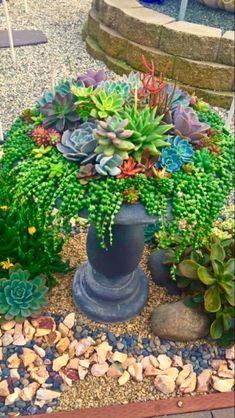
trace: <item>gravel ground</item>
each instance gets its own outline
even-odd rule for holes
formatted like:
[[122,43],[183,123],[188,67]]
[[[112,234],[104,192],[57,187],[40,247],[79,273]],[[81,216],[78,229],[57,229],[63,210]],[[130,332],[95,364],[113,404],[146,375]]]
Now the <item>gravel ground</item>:
[[[104,64],[93,59],[87,52],[81,36],[81,31],[91,5],[91,0],[58,0],[54,1],[42,0],[28,0],[29,14],[25,13],[23,0],[11,0],[9,4],[9,11],[12,24],[12,29],[33,29],[42,30],[48,39],[48,43],[36,46],[19,47],[15,49],[17,62],[16,68],[13,67],[9,49],[0,49],[0,118],[4,130],[8,129],[16,117],[27,107],[32,107],[45,90],[51,87],[51,69],[54,65],[57,75],[56,80],[65,79],[84,71],[91,67],[95,69],[104,68]],[[6,20],[3,11],[3,7],[0,7],[0,29],[6,29]]]
[[[234,14],[224,11],[220,9],[212,9],[207,7],[199,2],[199,0],[190,0],[188,4],[187,10],[185,18],[186,21],[205,25],[222,29],[221,31],[234,30]],[[173,17],[177,18],[179,11],[181,0],[165,0],[164,4],[160,5],[156,3],[145,3],[141,1],[139,2],[144,6],[156,10],[159,12],[167,14]]]

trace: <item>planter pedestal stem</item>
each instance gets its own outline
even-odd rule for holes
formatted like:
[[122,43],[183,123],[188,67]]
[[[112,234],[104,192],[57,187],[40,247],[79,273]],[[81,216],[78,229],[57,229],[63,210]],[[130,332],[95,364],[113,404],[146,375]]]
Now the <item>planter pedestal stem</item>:
[[128,320],[136,316],[144,307],[148,298],[148,281],[144,273],[138,265],[142,257],[144,246],[144,228],[146,224],[155,223],[157,218],[148,216],[142,203],[134,205],[123,205],[115,220],[115,224],[113,227],[113,244],[106,249],[101,249],[94,225],[90,225],[87,241],[87,245],[88,263],[82,265],[75,274],[73,285],[73,295],[76,306],[91,319],[98,322],[111,323],[115,323]]

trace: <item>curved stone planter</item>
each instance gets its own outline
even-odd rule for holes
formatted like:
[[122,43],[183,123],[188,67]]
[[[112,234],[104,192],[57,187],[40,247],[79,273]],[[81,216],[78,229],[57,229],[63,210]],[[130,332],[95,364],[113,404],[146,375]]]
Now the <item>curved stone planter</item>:
[[108,67],[120,74],[129,73],[133,68],[140,71],[144,70],[142,62],[142,54],[148,59],[154,59],[160,72],[167,68],[166,75],[169,79],[176,79],[181,86],[190,92],[195,92],[198,96],[203,98],[213,105],[229,108],[233,99],[234,76],[234,32],[230,31],[223,33],[218,29],[192,23],[175,21],[172,17],[153,11],[142,6],[135,0],[94,0],[84,32],[87,48],[91,55],[105,62]]
[[123,205],[121,210],[117,216],[113,228],[113,243],[106,250],[101,248],[95,229],[94,225],[90,225],[87,241],[87,252],[89,262],[81,266],[75,274],[73,285],[73,295],[76,306],[91,319],[100,322],[109,322],[113,323],[125,321],[137,315],[143,308],[147,302],[148,294],[148,281],[143,271],[138,266],[142,256],[144,247],[144,225],[156,222],[156,218],[148,216],[143,205],[139,203],[135,205]]

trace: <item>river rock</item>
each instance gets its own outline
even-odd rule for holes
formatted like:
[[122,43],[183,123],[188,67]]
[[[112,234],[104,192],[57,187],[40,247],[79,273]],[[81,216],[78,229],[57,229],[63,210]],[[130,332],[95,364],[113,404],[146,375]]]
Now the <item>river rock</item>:
[[182,300],[177,302],[158,306],[154,309],[152,316],[151,322],[153,333],[159,337],[176,341],[187,341],[202,338],[208,335],[210,322],[208,316],[204,314],[190,308],[186,307]]
[[151,273],[152,278],[155,283],[160,287],[164,287],[167,288],[169,294],[174,295],[179,295],[182,293],[181,291],[177,286],[175,281],[173,281],[170,272],[170,266],[169,264],[165,264],[166,260],[165,254],[163,250],[158,250],[160,251],[153,252],[149,258],[148,263],[148,267]]

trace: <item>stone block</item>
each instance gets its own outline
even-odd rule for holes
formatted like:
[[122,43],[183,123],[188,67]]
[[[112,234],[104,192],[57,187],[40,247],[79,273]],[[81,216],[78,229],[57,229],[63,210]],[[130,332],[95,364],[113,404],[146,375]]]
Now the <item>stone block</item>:
[[105,51],[105,53],[111,57],[124,60],[126,59],[126,52],[128,43],[127,39],[126,39],[122,37],[116,32],[114,30],[107,27],[102,24],[100,24],[98,39],[100,47]]
[[127,74],[129,74],[132,70],[132,69],[126,62],[110,57],[107,55],[106,54],[105,62],[109,69],[120,75]]
[[229,65],[234,65],[235,61],[235,48],[234,41],[235,35],[234,31],[228,31],[223,34],[223,35],[220,41],[220,45],[218,55],[218,62]]
[[100,48],[96,40],[90,36],[87,36],[86,41],[86,46],[87,50],[90,54],[90,55],[96,59],[100,60],[101,61],[105,61],[105,55],[104,51]]
[[195,87],[212,90],[223,91],[232,91],[234,82],[234,71],[233,67],[209,62],[199,62],[191,60],[184,58],[176,57],[175,62],[173,78],[177,80],[184,83]]
[[125,9],[136,8],[144,8],[135,0],[100,0],[99,7],[99,17],[102,22],[107,26],[113,29],[118,30],[118,28],[120,24],[120,22],[123,18]]
[[222,31],[219,29],[193,23],[179,21],[167,24],[162,29],[160,44],[160,49],[170,54],[188,58],[195,60],[216,62]]
[[162,71],[166,76],[170,78],[172,77],[175,58],[174,56],[167,54],[152,48],[141,46],[132,42],[128,43],[126,59],[128,64],[135,69],[140,71],[144,71],[145,69],[142,59],[143,56],[145,56],[146,60],[149,61],[153,59],[156,65],[156,70],[157,68],[156,74]]
[[196,88],[194,90],[197,96],[202,98],[213,106],[221,107],[222,108],[229,109],[232,103],[233,97],[233,92],[221,91],[216,91],[204,89],[200,89]]
[[96,39],[98,38],[100,28],[100,24],[97,11],[95,9],[91,9],[88,16],[87,25],[87,33],[91,36]]
[[168,23],[174,21],[174,18],[168,16],[151,10],[146,8],[134,8],[130,9],[126,9],[123,11],[124,15],[122,17],[119,21],[118,28],[119,33],[128,39],[136,43],[147,46],[152,47],[158,47],[159,45],[161,32],[163,25]]

